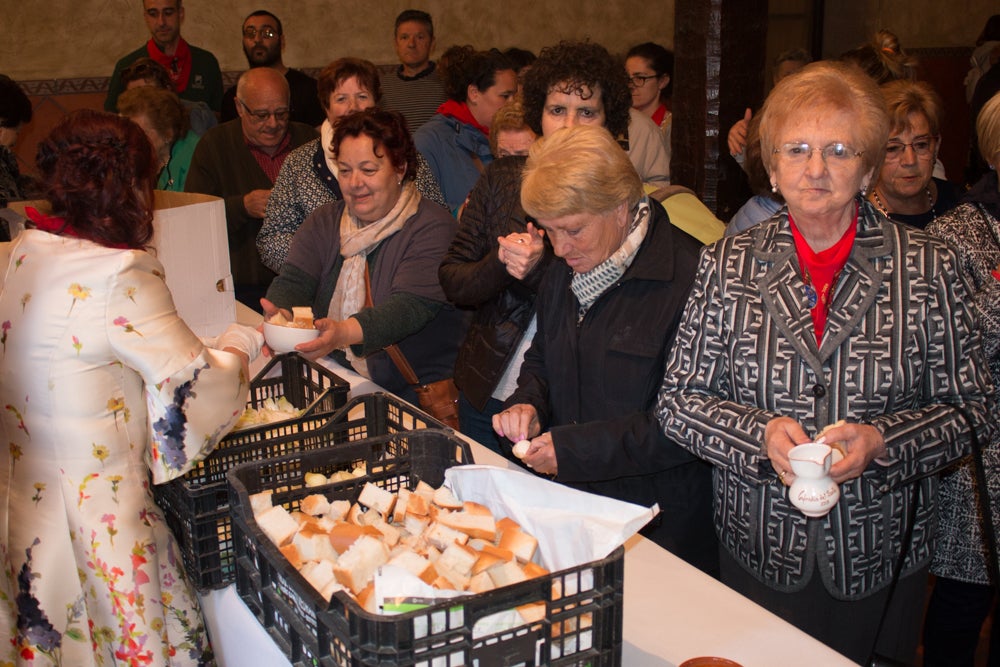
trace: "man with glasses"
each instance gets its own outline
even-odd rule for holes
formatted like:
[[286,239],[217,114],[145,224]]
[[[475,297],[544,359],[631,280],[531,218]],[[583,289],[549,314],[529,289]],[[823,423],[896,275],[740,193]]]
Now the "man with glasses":
[[210,129],[202,137],[193,155],[185,187],[186,191],[208,194],[224,198],[226,211],[231,265],[237,300],[255,309],[260,309],[259,301],[275,274],[260,261],[256,245],[256,236],[261,227],[265,208],[271,189],[284,160],[292,150],[319,136],[314,128],[290,120],[289,88],[285,77],[274,68],[261,67],[247,70],[239,79],[235,96],[238,118]]
[[222,99],[222,77],[218,61],[212,53],[189,44],[179,35],[185,14],[182,0],[143,0],[143,16],[152,37],[145,45],[121,58],[117,63],[109,84],[108,94],[104,106],[107,111],[116,111],[118,96],[125,90],[121,77],[122,70],[140,58],[147,57],[164,66],[169,71],[173,89],[181,99],[206,103],[216,114],[220,111]]
[[[250,14],[243,23],[242,32],[243,50],[250,68],[269,67],[283,74],[288,82],[290,92],[291,120],[316,127],[324,121],[325,115],[319,103],[316,80],[299,70],[287,67],[283,62],[282,56],[286,42],[281,21],[273,14],[264,10],[259,10]],[[236,85],[225,91],[222,103],[221,120],[225,122],[237,118],[236,101]]]

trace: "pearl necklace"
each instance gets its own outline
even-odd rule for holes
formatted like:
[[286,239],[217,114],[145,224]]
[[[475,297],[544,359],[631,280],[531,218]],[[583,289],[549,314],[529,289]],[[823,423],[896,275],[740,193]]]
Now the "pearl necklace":
[[[890,212],[879,195],[878,188],[875,188],[872,192],[874,203],[880,212],[887,218],[891,218]],[[932,215],[932,220],[937,217],[934,199],[929,186],[925,186],[925,192],[927,196],[928,208]]]

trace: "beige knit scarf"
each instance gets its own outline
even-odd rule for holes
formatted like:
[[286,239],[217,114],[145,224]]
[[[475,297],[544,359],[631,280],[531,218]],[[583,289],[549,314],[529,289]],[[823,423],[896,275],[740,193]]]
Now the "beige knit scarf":
[[[349,208],[345,206],[340,222],[341,254],[344,258],[328,311],[328,317],[336,321],[344,320],[361,310],[365,302],[365,275],[367,271],[367,256],[385,239],[398,232],[417,211],[421,198],[413,182],[406,182],[396,203],[386,216],[372,223],[364,224],[351,214]],[[358,372],[367,377],[368,373],[366,363],[353,355],[349,346],[345,351],[352,365]]]

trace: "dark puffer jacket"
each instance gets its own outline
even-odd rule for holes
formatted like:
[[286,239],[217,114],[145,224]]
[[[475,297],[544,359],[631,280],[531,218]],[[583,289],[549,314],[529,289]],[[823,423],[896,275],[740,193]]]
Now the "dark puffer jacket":
[[455,382],[473,406],[482,411],[494,390],[534,313],[535,293],[546,269],[555,258],[547,241],[544,256],[522,282],[511,276],[497,257],[498,237],[526,231],[527,219],[520,202],[520,179],[526,158],[517,156],[496,160],[488,166],[472,191],[461,218],[459,229],[439,268],[439,279],[447,298],[457,306],[475,310],[472,322],[458,353],[455,371]]
[[711,468],[664,435],[653,412],[666,361],[696,273],[700,242],[672,225],[660,203],[651,200],[650,227],[638,253],[622,277],[597,298],[578,323],[579,302],[571,290],[572,271],[566,266],[550,266],[538,292],[538,329],[522,366],[516,392],[505,401],[505,408],[522,402],[536,408],[542,432],[550,431],[557,459],[556,481],[591,492],[647,506],[658,503],[662,511],[641,533],[705,572],[715,573],[719,563],[712,519]]

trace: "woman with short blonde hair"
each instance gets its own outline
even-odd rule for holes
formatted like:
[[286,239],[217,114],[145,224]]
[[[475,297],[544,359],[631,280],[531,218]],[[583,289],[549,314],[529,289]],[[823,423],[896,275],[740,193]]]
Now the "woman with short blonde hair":
[[510,442],[531,439],[521,461],[539,473],[553,475],[558,483],[645,506],[657,504],[665,511],[642,529],[644,535],[691,564],[713,575],[718,571],[718,549],[711,522],[711,468],[667,438],[659,428],[652,410],[674,334],[696,271],[700,242],[673,225],[659,202],[644,196],[641,181],[627,154],[601,125],[579,125],[553,131],[533,144],[522,175],[521,202],[526,213],[536,221],[558,259],[547,265],[536,294],[537,325],[513,390],[491,422],[496,433]]
[[624,203],[630,211],[644,195],[642,183],[627,154],[603,127],[590,126],[590,130],[573,133],[557,132],[552,136],[540,138],[531,148],[528,162],[522,177],[521,200],[526,212],[534,218],[553,218],[589,212],[607,213]]

